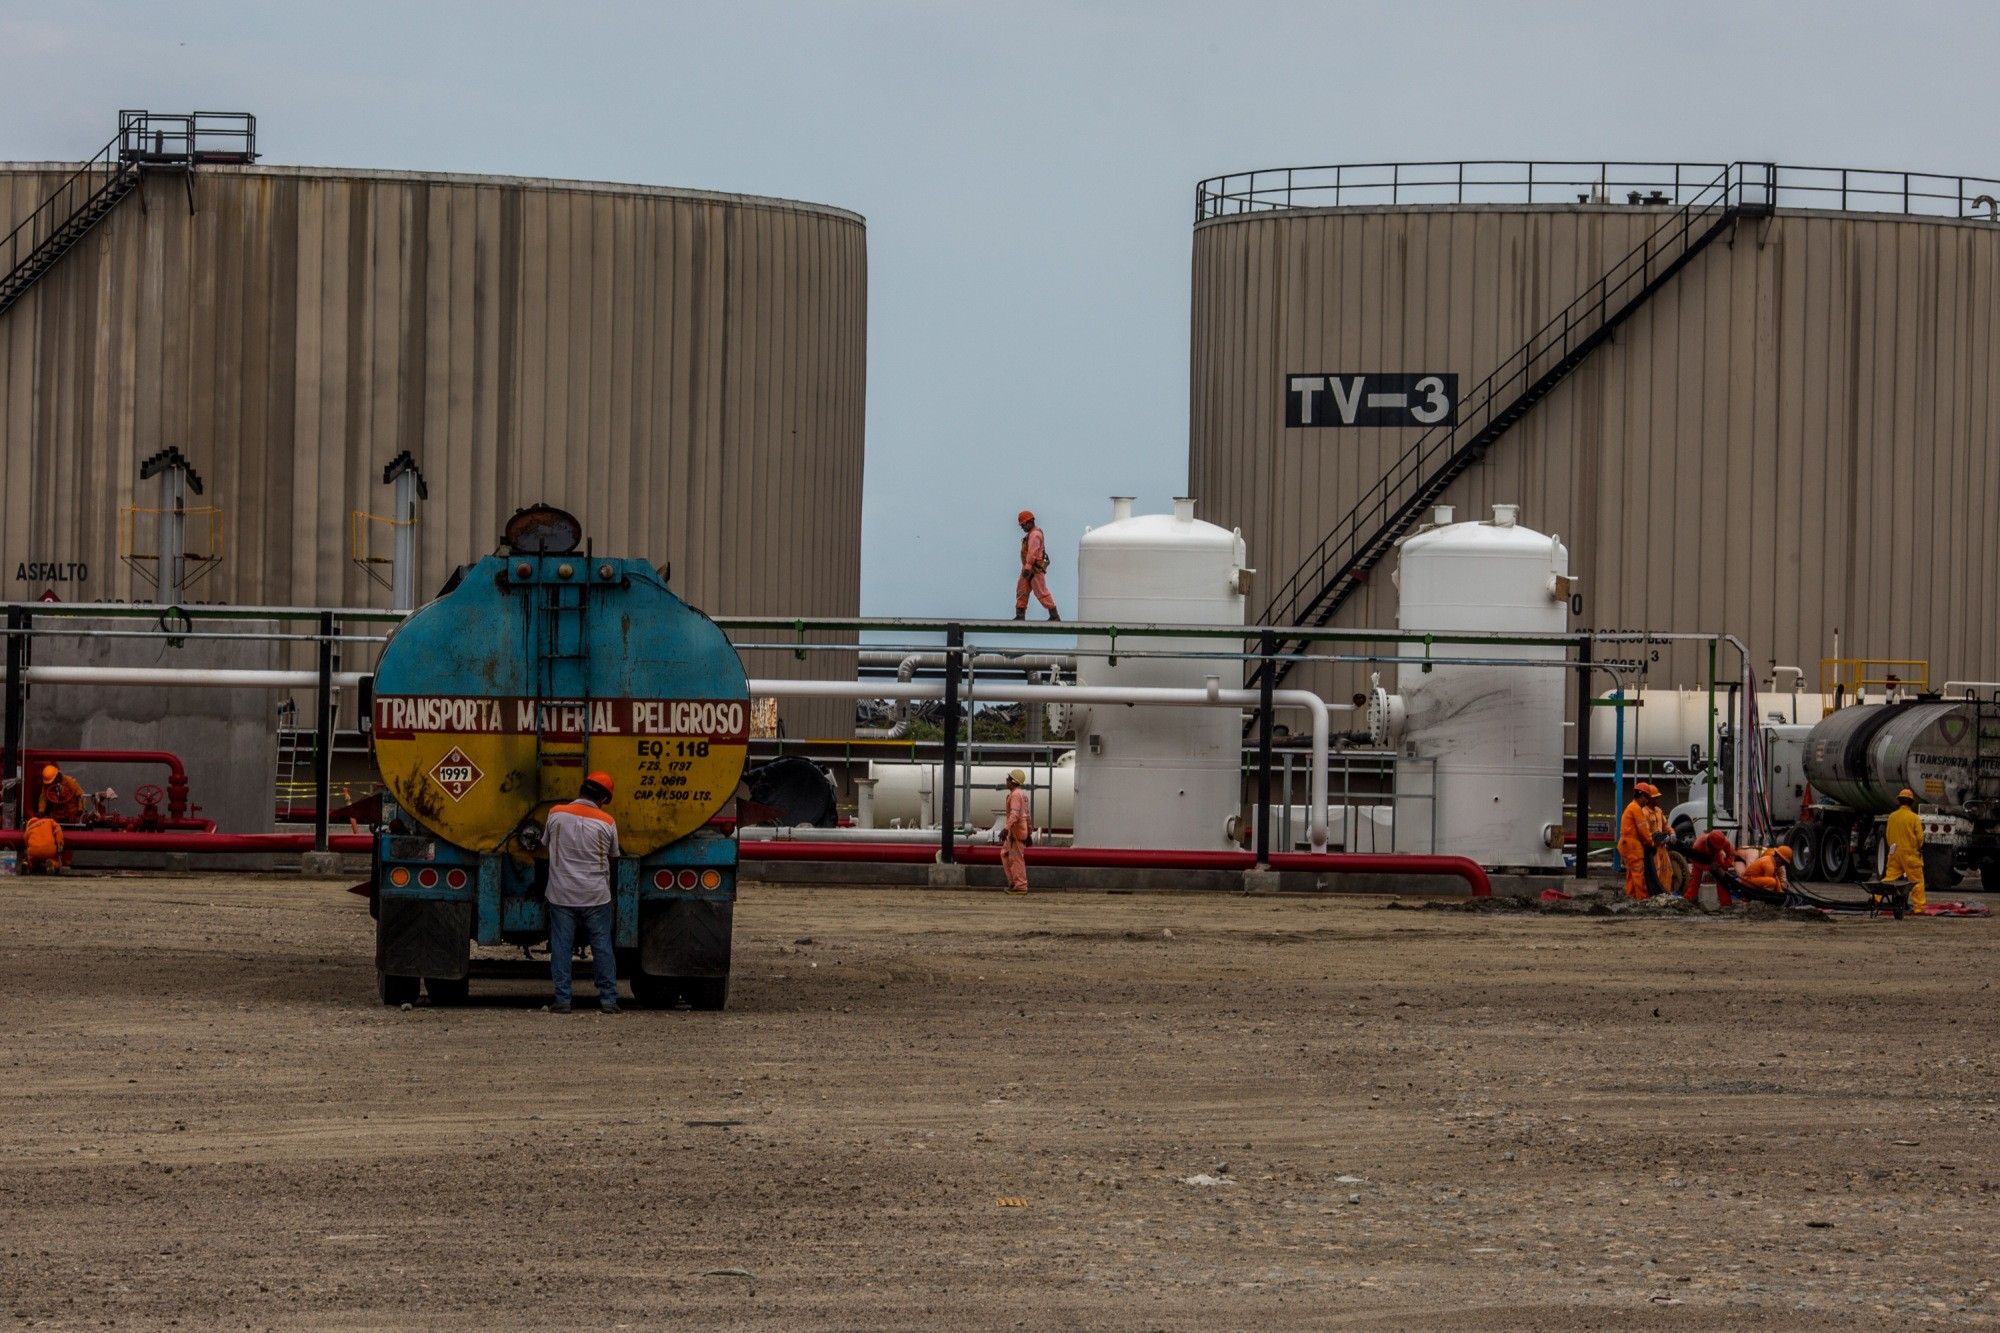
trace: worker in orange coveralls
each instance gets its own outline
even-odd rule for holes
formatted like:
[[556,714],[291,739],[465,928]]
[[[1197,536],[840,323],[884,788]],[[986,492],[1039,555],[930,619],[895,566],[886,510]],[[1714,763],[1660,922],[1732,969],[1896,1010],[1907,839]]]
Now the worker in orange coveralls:
[[1656,823],[1658,789],[1649,782],[1636,783],[1634,798],[1622,813],[1618,849],[1626,871],[1625,892],[1632,900],[1645,900],[1664,891],[1664,882],[1659,871],[1659,856],[1666,843]]
[[1025,787],[1026,775],[1022,770],[1014,769],[1006,777],[1007,790],[1001,850],[1001,860],[1007,880],[1009,893],[1024,894],[1028,892],[1025,852],[1032,829],[1030,797]]
[[47,764],[42,771],[42,784],[37,794],[36,814],[53,819],[62,824],[82,824],[85,798],[83,791],[76,779],[64,773],[55,764]]
[[1794,857],[1793,849],[1787,845],[1781,845],[1766,852],[1750,863],[1741,876],[1741,882],[1746,887],[1772,894],[1783,894],[1788,887],[1789,868]]
[[1014,619],[1024,620],[1031,592],[1048,614],[1050,621],[1061,621],[1056,603],[1049,590],[1044,576],[1049,564],[1044,535],[1037,525],[1032,511],[1022,510],[1016,518],[1024,535],[1021,545],[1021,569],[1016,588]]
[[1667,893],[1660,875],[1660,850],[1667,846],[1654,825],[1654,810],[1660,799],[1660,790],[1651,783],[1641,783],[1632,790],[1632,798],[1618,821],[1618,855],[1626,868],[1626,897],[1642,903],[1657,893]]
[[59,874],[69,863],[65,836],[61,827],[55,820],[44,816],[33,816],[26,823],[22,864],[25,874]]
[[1725,908],[1733,905],[1726,876],[1734,866],[1735,850],[1728,836],[1721,829],[1713,829],[1694,840],[1689,856],[1690,872],[1684,895],[1689,902],[1698,902],[1700,888],[1705,873],[1715,879],[1718,906]]

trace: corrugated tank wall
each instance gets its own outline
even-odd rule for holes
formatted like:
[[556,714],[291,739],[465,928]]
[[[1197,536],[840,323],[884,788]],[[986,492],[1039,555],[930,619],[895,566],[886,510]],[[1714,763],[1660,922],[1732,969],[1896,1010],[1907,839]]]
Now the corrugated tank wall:
[[[1930,659],[1934,677],[2000,678],[2000,430],[2000,228],[1986,222],[1786,210],[1720,237],[1493,447],[1445,496],[1461,518],[1489,516],[1493,502],[1521,503],[1523,523],[1562,535],[1584,583],[1580,626],[1736,633],[1761,669],[1772,659],[1816,670],[1838,630],[1844,655]],[[1584,206],[1300,210],[1199,224],[1194,240],[1190,484],[1210,519],[1244,529],[1264,600],[1417,435],[1415,430],[1285,428],[1283,377],[1303,371],[1454,371],[1467,391],[1659,223],[1655,211]],[[1335,618],[1335,627],[1394,625],[1393,556]],[[1706,656],[1683,648],[1649,664],[1651,683],[1699,684]],[[1313,670],[1303,679],[1340,697],[1364,683],[1363,669]]]
[[[739,196],[574,182],[227,166],[198,173],[192,214],[179,176],[150,177],[0,321],[0,424],[7,482],[0,510],[6,598],[34,598],[47,581],[19,577],[28,562],[88,565],[88,580],[58,587],[65,600],[151,600],[151,589],[118,559],[118,510],[155,504],[154,484],[137,482],[139,460],[171,444],[192,458],[223,518],[224,560],[191,596],[236,604],[384,606],[388,593],[352,561],[352,512],[388,513],[382,467],[404,448],[418,456],[431,492],[422,514],[420,587],[427,596],[459,564],[491,549],[507,514],[537,500],[572,508],[598,548],[670,563],[677,591],[712,614],[856,615],[858,600],[866,314],[866,248],[862,219],[834,208]],[[0,167],[0,218],[24,218],[65,174],[55,167]],[[850,712],[832,703],[785,707],[790,734],[851,734]],[[775,652],[750,656],[752,674],[811,674],[839,667]]]

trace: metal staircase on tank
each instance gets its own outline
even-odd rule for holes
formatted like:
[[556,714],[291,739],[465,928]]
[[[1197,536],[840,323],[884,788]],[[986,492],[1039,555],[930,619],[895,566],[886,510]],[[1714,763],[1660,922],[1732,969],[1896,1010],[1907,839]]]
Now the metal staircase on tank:
[[247,163],[255,160],[255,118],[243,113],[156,114],[138,109],[119,112],[119,133],[62,183],[0,242],[0,316],[16,303],[125,198],[137,190],[148,171],[169,170],[187,174],[192,208],[192,171],[205,163]]
[[[1332,529],[1272,598],[1258,624],[1313,629],[1325,627],[1368,574],[1459,477],[1484,458],[1490,448],[1701,251],[1740,218],[1769,216],[1775,199],[1775,166],[1761,163],[1735,163],[1666,216],[1657,227],[1463,397],[1457,421],[1431,427],[1410,446]],[[1250,688],[1261,687],[1266,670],[1274,671],[1272,684],[1283,681],[1308,642],[1280,634],[1278,660],[1257,666],[1247,677]]]

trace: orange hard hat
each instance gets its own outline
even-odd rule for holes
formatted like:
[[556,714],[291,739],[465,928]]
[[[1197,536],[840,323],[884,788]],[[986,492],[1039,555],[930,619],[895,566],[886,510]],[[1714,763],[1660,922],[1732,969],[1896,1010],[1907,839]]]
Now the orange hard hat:
[[49,764],[44,767],[41,774],[43,782],[52,782],[61,774],[57,766],[53,764]]
[[1036,517],[1032,511],[1023,509],[1017,516],[1017,523],[1023,524],[1032,523]]
[[602,790],[607,798],[611,797],[615,791],[614,779],[607,773],[603,771],[592,771],[585,778],[585,785],[597,787]]
[[1909,801],[1914,802],[1916,798],[1915,793],[1907,787],[1902,789],[1898,793],[1898,800]]
[[1789,845],[1782,845],[1775,849],[1775,855],[1779,858],[1788,863],[1794,859],[1795,855],[1794,849]]
[[1636,784],[1636,790],[1640,793],[1649,797],[1657,799],[1661,793],[1657,787],[1648,782],[1642,781]]

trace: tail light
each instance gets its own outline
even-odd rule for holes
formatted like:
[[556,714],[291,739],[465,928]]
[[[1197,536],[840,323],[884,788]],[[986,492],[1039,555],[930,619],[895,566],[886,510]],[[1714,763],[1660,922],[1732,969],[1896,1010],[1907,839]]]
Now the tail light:
[[662,889],[668,889],[673,886],[674,874],[671,870],[657,870],[652,879],[656,887]]
[[439,881],[439,875],[435,869],[427,867],[419,871],[417,877],[418,884],[424,888],[435,888]]
[[445,880],[448,887],[455,890],[464,888],[469,880],[466,874],[462,869],[453,868],[446,873]]
[[698,880],[696,872],[690,869],[682,869],[677,876],[678,887],[684,890],[692,889],[697,886]]
[[388,877],[392,886],[400,888],[408,886],[411,879],[411,872],[405,867],[398,866],[391,870]]
[[707,869],[700,873],[700,884],[703,889],[712,890],[720,888],[722,883],[722,876],[716,869]]

